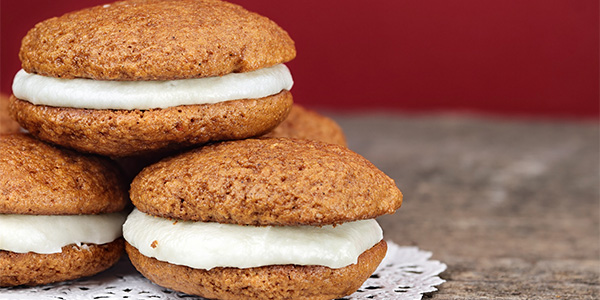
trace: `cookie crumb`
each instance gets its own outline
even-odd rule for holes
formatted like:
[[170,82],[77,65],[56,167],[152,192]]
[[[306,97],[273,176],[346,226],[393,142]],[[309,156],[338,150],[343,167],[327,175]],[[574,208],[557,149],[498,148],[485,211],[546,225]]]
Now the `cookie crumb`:
[[158,241],[156,240],[154,240],[151,244],[150,246],[153,248],[156,248],[158,245]]

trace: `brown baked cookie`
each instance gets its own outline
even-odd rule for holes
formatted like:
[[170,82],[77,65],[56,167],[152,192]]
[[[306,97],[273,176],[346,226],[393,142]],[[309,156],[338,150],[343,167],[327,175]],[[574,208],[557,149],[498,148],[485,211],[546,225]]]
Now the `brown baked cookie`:
[[128,202],[127,188],[123,183],[122,174],[115,164],[107,158],[91,155],[86,155],[47,144],[28,135],[19,133],[13,134],[0,135],[0,180],[0,214],[68,215],[108,213],[122,211]]
[[46,284],[54,282],[64,281],[93,275],[105,270],[117,262],[123,253],[124,242],[122,238],[112,242],[100,245],[92,244],[83,244],[82,246],[70,245],[64,246],[61,253],[47,254],[40,254],[31,252],[25,253],[18,253],[0,250],[0,286],[11,286],[26,285],[30,286]]
[[262,137],[282,137],[315,140],[345,146],[347,145],[345,136],[340,126],[333,120],[325,116],[296,104],[294,104],[287,118],[273,130]]
[[177,106],[164,109],[140,110],[100,110],[53,107],[41,105],[34,105],[28,102],[11,97],[11,114],[24,128],[41,139],[75,149],[79,151],[117,157],[145,154],[152,154],[158,151],[166,151],[214,141],[240,139],[262,134],[276,126],[285,119],[293,102],[290,91],[283,91],[279,94],[259,99],[236,100],[213,104]]
[[372,218],[394,212],[402,204],[402,194],[393,181],[363,157],[342,146],[313,141],[282,138],[266,138],[224,142],[207,146],[163,160],[144,169],[132,182],[130,192],[131,201],[139,210],[152,215],[185,220],[254,225],[325,225]]
[[19,123],[12,119],[9,113],[9,96],[0,93],[0,134],[12,133],[16,133],[20,131],[20,127]]
[[320,266],[278,265],[243,269],[235,268],[214,268],[210,270],[194,269],[186,266],[176,265],[154,259],[143,255],[135,248],[126,242],[126,250],[133,264],[140,273],[159,285],[190,294],[199,295],[206,298],[227,300],[242,299],[263,299],[267,294],[269,299],[335,299],[351,294],[358,289],[361,285],[375,270],[386,254],[387,246],[383,240],[360,255],[357,263],[338,269]]
[[[269,19],[248,11],[237,5],[217,0],[132,0],[98,6],[49,19],[38,24],[24,37],[19,55],[25,72],[56,78],[85,78],[93,80],[130,81],[150,81],[201,78],[253,71],[284,63],[294,58],[296,53],[294,43],[286,32]],[[290,92],[284,89],[279,93],[256,99],[234,100],[216,104],[176,106],[162,109],[134,110],[110,109],[56,108],[13,99],[10,113],[25,129],[42,139],[80,151],[118,157],[152,153],[215,141],[246,138],[263,134],[271,130],[286,118],[293,101]]]
[[218,76],[230,73],[251,71],[292,60],[296,54],[294,43],[287,33],[276,24],[267,18],[248,11],[238,5],[216,0],[132,0],[103,5],[69,13],[57,18],[52,18],[38,24],[24,37],[19,55],[24,71],[47,76],[65,78],[89,78],[101,80],[166,80]]

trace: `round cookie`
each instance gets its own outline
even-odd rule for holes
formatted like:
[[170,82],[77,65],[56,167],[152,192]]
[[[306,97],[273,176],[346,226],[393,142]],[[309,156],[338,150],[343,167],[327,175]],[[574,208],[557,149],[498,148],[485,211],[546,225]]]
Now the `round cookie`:
[[278,265],[243,269],[237,268],[216,268],[209,270],[194,269],[186,266],[172,264],[142,255],[137,249],[126,242],[126,251],[133,265],[146,277],[162,286],[190,294],[201,295],[206,298],[213,299],[233,300],[238,299],[261,299],[268,295],[270,299],[336,299],[354,293],[370,275],[374,272],[386,253],[387,243],[383,240],[359,256],[357,263],[340,269],[336,269],[320,266]]
[[325,116],[296,104],[294,104],[287,118],[273,130],[262,137],[282,137],[315,140],[345,146],[347,146],[345,135],[339,125],[333,120]]
[[52,18],[38,24],[24,37],[19,55],[24,71],[52,77],[69,78],[89,78],[99,80],[165,80],[219,76],[231,73],[247,72],[289,61],[296,56],[294,43],[287,33],[271,20],[231,3],[215,0],[132,0],[97,6],[69,13],[57,18]]
[[121,236],[121,226],[125,219],[123,210],[128,203],[127,187],[123,185],[122,175],[114,163],[107,158],[83,154],[49,145],[28,135],[20,133],[0,135],[0,172],[3,176],[0,180],[0,271],[0,286],[36,285],[78,278],[95,274],[108,268],[118,261],[123,252],[124,242]]
[[179,106],[163,109],[139,110],[99,110],[56,107],[37,105],[11,97],[11,113],[18,122],[31,133],[44,140],[85,152],[117,157],[140,155],[151,155],[214,141],[240,139],[261,134],[276,126],[285,119],[293,102],[290,92],[284,91],[276,95],[260,99],[236,100],[214,104]]
[[[132,182],[129,195],[136,207],[123,226],[127,252],[135,267],[145,276],[159,285],[208,298],[223,299],[333,299],[351,294],[371,275],[385,255],[387,248],[381,229],[372,218],[394,212],[402,204],[402,195],[393,181],[364,158],[342,146],[303,139],[275,138],[262,138],[216,143],[168,158],[145,168]],[[333,262],[342,256],[350,258],[340,263]]]
[[0,214],[68,215],[110,213],[123,210],[128,202],[127,188],[123,182],[121,172],[113,162],[106,158],[98,156],[81,154],[71,150],[52,146],[25,134],[0,135],[0,168],[2,176],[0,180]]
[[120,258],[123,252],[124,244],[123,239],[121,238],[112,242],[100,245],[92,244],[84,244],[81,246],[72,245],[64,246],[61,253],[47,254],[40,254],[31,252],[25,253],[18,253],[0,250],[0,286],[15,286],[22,285],[33,286],[68,280],[94,275],[107,269],[116,263]]
[[[182,81],[196,79],[216,79],[234,74],[248,74],[278,66],[294,58],[296,53],[294,43],[286,32],[269,19],[248,11],[237,5],[217,0],[132,0],[98,6],[49,19],[38,24],[24,37],[19,55],[24,72],[38,78],[59,78],[69,81],[85,79],[104,83],[137,82],[152,83],[158,87],[166,85],[180,86]],[[112,93],[100,101],[110,103],[100,108],[91,108],[70,98],[57,104],[46,99],[36,99],[14,88],[23,85],[18,73],[13,86],[14,95],[11,104],[11,114],[25,129],[42,139],[81,151],[116,157],[136,155],[186,147],[215,141],[246,138],[263,134],[277,126],[288,114],[293,101],[289,91],[291,78],[276,91],[256,95],[246,92],[247,86],[240,88],[243,93],[233,98],[226,97],[215,104],[203,98],[211,92],[194,93],[185,91],[191,100],[163,107],[153,103],[175,99],[182,89],[149,101],[154,104],[147,108],[144,103],[132,108],[121,108],[129,104],[128,88],[122,92],[124,98],[112,98]],[[60,90],[64,81],[52,82],[52,86]],[[104,91],[117,89],[103,87],[96,95],[104,95]],[[86,95],[84,90],[77,95]]]
[[369,219],[395,211],[402,204],[402,195],[392,180],[366,159],[345,147],[308,140],[299,140],[283,138],[266,138],[224,142],[206,146],[161,161],[143,169],[133,181],[130,188],[130,196],[133,203],[140,211],[157,216],[185,220],[252,225],[322,225],[335,224],[362,219]]

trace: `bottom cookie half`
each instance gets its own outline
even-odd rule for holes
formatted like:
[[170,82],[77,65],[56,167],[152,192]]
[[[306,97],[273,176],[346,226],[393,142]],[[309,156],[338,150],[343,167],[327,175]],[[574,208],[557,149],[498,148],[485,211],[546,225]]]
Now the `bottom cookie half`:
[[62,247],[62,252],[50,254],[26,253],[18,253],[0,250],[0,286],[11,286],[26,285],[31,286],[69,280],[96,274],[107,269],[116,263],[123,253],[123,239],[120,238],[112,242],[100,245],[90,244],[83,244],[82,246],[70,245]]
[[155,283],[171,289],[212,299],[334,299],[351,294],[359,288],[362,284],[375,270],[386,254],[387,248],[387,243],[383,240],[360,255],[357,263],[342,268],[336,269],[320,266],[278,265],[243,269],[237,268],[214,268],[210,270],[195,269],[185,266],[172,264],[142,255],[137,249],[126,242],[126,250],[133,264],[140,273]]

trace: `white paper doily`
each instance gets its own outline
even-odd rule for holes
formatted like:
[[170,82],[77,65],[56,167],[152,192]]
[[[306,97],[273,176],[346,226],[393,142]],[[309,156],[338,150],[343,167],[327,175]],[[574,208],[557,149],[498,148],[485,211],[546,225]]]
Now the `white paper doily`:
[[[62,300],[93,299],[180,299],[201,300],[202,298],[172,291],[154,284],[139,274],[125,257],[110,269],[97,275],[91,277],[65,282],[29,288],[20,287],[6,288],[0,288],[0,299],[43,299]],[[436,291],[436,286],[446,282],[437,276],[446,269],[446,265],[438,261],[429,260],[431,252],[422,251],[415,247],[402,247],[388,240],[388,251],[386,256],[379,267],[357,292],[341,299],[353,300],[364,299],[422,299],[422,294]]]

